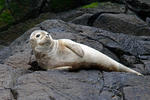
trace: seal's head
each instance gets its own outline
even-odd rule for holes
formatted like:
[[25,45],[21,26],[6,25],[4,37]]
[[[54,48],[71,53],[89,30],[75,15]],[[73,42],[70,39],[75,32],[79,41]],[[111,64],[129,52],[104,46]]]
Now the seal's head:
[[46,47],[50,46],[53,40],[49,33],[43,30],[37,30],[33,32],[32,32],[30,36],[30,42],[32,49],[37,49],[35,48],[40,46],[41,47]]

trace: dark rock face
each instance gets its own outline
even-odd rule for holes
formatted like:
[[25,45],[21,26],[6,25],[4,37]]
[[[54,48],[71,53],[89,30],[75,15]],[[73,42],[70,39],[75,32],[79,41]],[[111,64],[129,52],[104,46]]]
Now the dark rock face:
[[137,35],[149,35],[150,33],[150,29],[146,23],[135,16],[133,15],[117,14],[103,14],[99,16],[95,21],[93,25],[93,26],[97,27],[110,31],[114,32],[123,33]]
[[[109,31],[113,32],[122,33],[133,35],[141,36],[142,35],[149,35],[150,33],[150,29],[146,22],[143,21],[134,15],[124,14],[112,14],[108,12],[109,13],[100,13],[102,14],[96,13],[98,14],[96,19],[91,19],[94,20],[93,23],[90,23],[92,26],[103,29]],[[90,16],[88,15],[83,15],[85,16],[81,16],[73,20],[72,22],[76,24],[87,25],[89,24],[85,23],[87,24],[84,23],[90,21],[86,19],[89,18],[90,18],[91,14]],[[83,20],[84,21],[86,22],[83,23]],[[80,21],[81,19],[82,21]]]
[[[9,47],[9,55],[7,55],[5,61],[3,58],[4,65],[0,65],[0,76],[3,82],[0,86],[3,90],[0,94],[0,98],[8,98],[18,100],[64,100],[102,100],[133,100],[137,99],[142,100],[147,100],[149,97],[150,91],[148,90],[150,85],[150,80],[149,76],[150,70],[149,71],[150,49],[150,37],[140,36],[135,36],[127,35],[120,33],[114,33],[106,31],[96,28],[87,26],[77,25],[59,20],[46,20],[28,31],[12,43]],[[26,69],[30,67],[30,65],[28,65],[30,54],[31,49],[29,43],[29,37],[32,31],[36,30],[41,29],[47,31],[51,34],[54,39],[66,38],[71,39],[77,42],[85,44],[98,50],[106,54],[116,60],[136,70],[146,75],[144,76],[138,76],[130,73],[120,72],[105,72],[97,70],[81,70],[77,72],[69,72],[65,70],[60,70],[38,71],[33,72]],[[34,56],[32,56],[32,60],[35,60]]]
[[87,25],[88,20],[91,16],[93,14],[83,14],[83,15],[76,18],[69,22],[82,25]]
[[58,12],[63,11],[78,7],[82,5],[90,3],[95,1],[97,0],[75,0],[77,1],[71,0],[62,0],[64,1],[60,0],[31,0],[33,1],[29,0],[20,1],[14,0],[9,0],[5,3],[8,5],[10,13],[12,14],[14,19],[16,20],[14,21],[22,21],[30,18],[34,18],[36,17],[43,12],[49,12],[47,11]]

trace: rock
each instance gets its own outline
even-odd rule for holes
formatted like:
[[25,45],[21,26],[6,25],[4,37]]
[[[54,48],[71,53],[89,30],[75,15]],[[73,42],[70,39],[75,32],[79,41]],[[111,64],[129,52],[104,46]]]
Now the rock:
[[[150,91],[148,90],[150,83],[149,84],[150,79],[149,76],[145,77],[142,77],[131,74],[116,73],[112,72],[112,73],[105,72],[103,78],[104,76],[104,88],[103,90],[107,91],[111,91],[112,94],[113,92],[113,97],[119,96],[120,98],[127,100],[136,100],[134,99],[141,100],[147,100],[146,98],[150,97],[149,96]],[[112,98],[112,95],[108,96]],[[141,99],[136,99],[139,98]],[[110,100],[112,99],[107,99]],[[142,81],[143,80],[145,81]]]
[[[104,86],[106,90],[111,89],[115,91],[121,92],[120,88],[121,90],[121,88],[131,86],[131,87],[136,85],[137,86],[142,86],[140,87],[145,86],[149,86],[150,84],[149,82],[150,80],[149,76],[141,77],[143,76],[138,76],[134,74],[130,73],[127,73],[123,72],[125,73],[119,72],[118,73],[112,72],[105,72],[103,73],[104,81]],[[143,80],[145,81],[142,81]]]
[[16,0],[11,0],[6,2],[9,7],[9,9],[11,13],[12,14],[16,21],[25,20],[30,18],[34,18],[35,17],[39,15],[37,14],[39,14],[46,8],[46,4],[48,4],[49,0],[31,0],[33,1],[27,0],[23,2],[19,2]]
[[[130,54],[134,56],[146,55],[148,56],[150,51],[149,47],[150,43],[149,45],[149,40],[143,40],[142,37],[135,36],[122,34],[120,33],[119,35],[118,33],[112,34],[108,32],[106,33],[102,34],[104,33],[102,33],[98,35],[98,34],[94,36],[90,36],[94,38],[92,39],[99,39],[99,43],[100,42],[105,45],[105,46],[109,48],[116,53],[118,54],[116,55],[129,54]],[[147,38],[149,38],[148,36]],[[107,38],[104,38],[105,37]]]
[[148,5],[150,5],[150,1],[146,0],[139,0],[139,1]]
[[0,90],[0,99],[3,100],[15,100],[13,96],[13,95],[9,89],[2,89],[4,90]]
[[41,100],[39,99],[46,100],[61,100],[78,100],[97,100],[99,97],[99,91],[102,87],[102,82],[100,78],[99,78],[100,76],[98,71],[88,71],[74,72],[68,73],[70,72],[51,70],[51,71],[45,72],[35,72],[31,74],[27,74],[18,78],[16,85],[13,90],[14,92],[15,90],[18,95],[17,98],[17,100]]
[[12,89],[16,82],[16,79],[20,76],[26,73],[27,73],[27,71],[20,69],[16,69],[16,70],[9,66],[0,64],[0,99],[3,100],[17,100],[15,99],[15,95],[12,90]]
[[56,0],[58,1],[54,0],[51,0],[49,6],[50,10],[54,12],[56,12],[65,11],[70,9],[79,7],[83,5],[98,1],[99,0],[79,0],[73,1],[75,0],[66,1]]
[[70,11],[57,13],[56,15],[57,16],[53,18],[60,19],[67,22],[72,20],[77,17],[82,16],[85,12],[78,10],[72,10]]
[[31,51],[27,51],[29,52],[26,51],[24,52],[22,52],[16,53],[11,56],[7,59],[5,60],[5,64],[14,68],[22,68],[27,69],[31,67],[29,64],[30,58],[32,55],[31,56]]
[[132,11],[140,18],[145,21],[147,17],[150,17],[150,13],[149,15],[150,9],[150,2],[146,0],[126,0],[125,2],[126,8],[130,9]]
[[145,75],[147,74],[144,67],[144,64],[133,64],[134,69],[133,67],[133,69],[139,72],[140,72]]
[[[124,10],[124,5],[123,5],[116,3],[109,2],[110,0],[106,0],[108,1],[96,2],[98,3],[96,7],[84,7],[84,6],[80,8],[79,9],[79,10],[84,12],[87,13],[94,14],[100,12],[123,12]],[[115,0],[112,0],[113,1]]]
[[149,75],[150,73],[150,61],[148,60],[142,60],[143,64],[144,62],[145,73]]
[[69,22],[82,25],[87,25],[88,20],[91,16],[93,14],[85,14],[76,18]]
[[102,93],[100,95],[100,99],[105,100],[120,100],[120,97],[115,95],[111,92],[109,91],[104,91],[106,90],[102,91]]
[[95,21],[93,24],[94,27],[102,28],[102,29],[114,32],[121,33],[136,35],[149,35],[150,33],[150,27],[143,21],[138,18],[134,15],[118,14],[101,14]]
[[5,62],[3,61],[11,55],[10,51],[11,53],[11,51],[9,47],[4,47],[4,48],[0,50],[0,62],[1,64]]
[[[28,40],[29,40],[30,33],[35,30],[37,29],[41,29],[36,27],[35,27],[31,29],[21,36],[14,41],[8,46],[10,47],[5,47],[1,50],[0,51],[0,63],[4,63],[5,62],[5,58],[6,59],[11,56],[12,56],[16,53],[20,52],[20,56],[21,55],[25,56],[24,57],[26,56],[22,54],[26,54],[21,52],[30,52],[31,50],[30,45]],[[12,57],[14,58],[18,58],[16,60],[20,57]],[[18,55],[19,55],[19,54],[15,54]],[[22,59],[24,59],[23,57]]]
[[11,89],[15,83],[17,77],[18,77],[26,73],[28,73],[28,71],[21,69],[15,69],[10,66],[6,65],[0,64],[0,89]]
[[71,8],[75,8],[81,6],[85,4],[91,3],[92,2],[96,0],[85,1],[87,0],[79,0],[73,1],[75,0],[66,1],[56,0],[58,1],[52,0],[31,0],[33,1],[27,0],[18,2],[17,0],[9,0],[11,1],[7,1],[6,4],[8,5],[9,9],[8,9],[10,12],[15,21],[22,21],[26,20],[30,18],[34,18],[38,16],[40,14],[44,12],[50,12],[48,11],[54,12],[58,12],[73,9]]
[[138,57],[132,56],[124,55],[122,56],[121,57],[121,61],[124,63],[126,63],[126,65],[133,65],[139,63],[140,63],[139,59],[136,58]]
[[14,72],[13,74],[13,69],[9,66],[0,64],[0,81],[1,79],[0,84],[0,89],[5,89],[9,88],[9,89],[13,87],[13,80],[14,82],[13,78]]
[[132,87],[126,87],[123,89],[124,93],[124,99],[127,100],[148,100],[150,97],[149,93],[150,95],[150,87],[148,86],[141,86],[143,87],[139,86],[134,86]]

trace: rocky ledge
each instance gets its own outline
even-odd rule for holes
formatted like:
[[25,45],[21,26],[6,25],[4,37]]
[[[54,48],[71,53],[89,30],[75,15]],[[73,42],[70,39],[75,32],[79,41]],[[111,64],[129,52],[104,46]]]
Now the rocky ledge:
[[[1,61],[0,70],[0,75],[1,79],[0,84],[1,91],[0,92],[0,99],[3,100],[148,100],[150,97],[150,61],[150,37],[146,36],[138,36],[126,35],[122,33],[114,33],[97,28],[69,23],[59,20],[46,20],[26,32],[20,37],[13,42],[9,47],[4,49],[0,51],[0,57]],[[36,30],[41,29],[50,32],[53,38],[57,39],[62,38],[66,38],[71,39],[77,42],[85,44],[94,48],[102,52],[116,60],[144,74],[144,76],[138,76],[134,74],[121,72],[108,72],[96,70],[81,70],[77,72],[70,72],[63,70],[36,71],[29,71],[30,65],[28,65],[30,54],[31,49],[29,43],[29,37],[32,31]],[[35,59],[33,55],[32,59]]]

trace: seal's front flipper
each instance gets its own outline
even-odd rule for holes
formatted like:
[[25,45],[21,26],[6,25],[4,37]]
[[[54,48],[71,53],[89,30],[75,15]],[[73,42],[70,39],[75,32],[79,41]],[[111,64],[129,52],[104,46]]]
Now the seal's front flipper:
[[72,66],[63,66],[59,67],[53,69],[61,70],[70,71],[71,68],[72,70]]
[[69,40],[66,44],[65,42],[64,45],[78,55],[78,56],[83,57],[84,56],[84,52],[82,48],[81,49],[80,45],[77,45],[79,44],[72,42],[74,41]]

